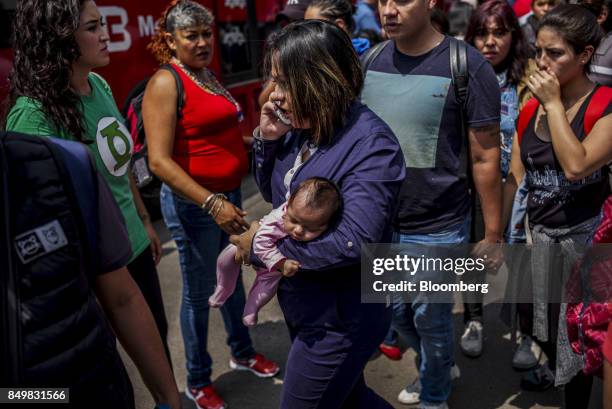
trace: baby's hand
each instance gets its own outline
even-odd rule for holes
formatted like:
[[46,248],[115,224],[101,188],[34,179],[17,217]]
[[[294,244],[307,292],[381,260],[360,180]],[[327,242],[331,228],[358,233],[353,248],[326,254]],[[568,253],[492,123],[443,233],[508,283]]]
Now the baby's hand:
[[288,259],[286,260],[285,260],[281,269],[282,274],[286,277],[290,277],[296,274],[300,267],[300,263],[299,262],[295,260]]

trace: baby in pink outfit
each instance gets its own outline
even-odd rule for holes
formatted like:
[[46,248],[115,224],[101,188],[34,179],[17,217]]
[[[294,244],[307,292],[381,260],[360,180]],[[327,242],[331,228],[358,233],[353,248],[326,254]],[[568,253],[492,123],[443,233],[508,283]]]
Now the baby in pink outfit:
[[[300,261],[288,259],[280,252],[276,244],[280,240],[288,236],[295,240],[306,242],[315,239],[327,230],[328,226],[340,214],[341,200],[338,188],[329,180],[321,178],[312,178],[303,181],[286,202],[261,219],[259,228],[253,240],[253,251],[266,267],[256,269],[256,278],[247,298],[243,318],[244,325],[251,326],[257,324],[257,312],[275,296],[280,277],[294,275],[300,268]],[[234,291],[240,271],[241,262],[237,257],[236,246],[230,244],[220,254],[217,261],[217,285],[214,293],[209,299],[209,306],[220,308]]]

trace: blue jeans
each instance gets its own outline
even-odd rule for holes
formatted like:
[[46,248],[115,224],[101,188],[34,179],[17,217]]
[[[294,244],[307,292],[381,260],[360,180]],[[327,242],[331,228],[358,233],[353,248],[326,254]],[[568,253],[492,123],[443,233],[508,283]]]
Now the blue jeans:
[[[183,281],[183,289],[180,316],[182,333],[186,356],[188,377],[187,382],[190,387],[197,388],[208,386],[211,382],[212,360],[206,349],[207,343],[209,312],[208,298],[213,294],[216,283],[216,262],[218,254],[228,243],[228,236],[218,226],[211,217],[198,206],[173,193],[169,187],[163,185],[160,194],[161,207],[164,220],[178,249]],[[227,301],[221,309],[224,324],[228,335],[227,342],[231,349],[232,356],[238,360],[249,359],[255,355],[249,333],[242,320],[245,303],[245,296],[242,280],[238,279],[234,294]],[[231,203],[241,207],[241,198],[240,189],[225,193]]]
[[383,342],[385,345],[394,346],[398,346],[399,344],[398,335],[395,329],[391,326],[388,331]]
[[527,202],[528,190],[525,179],[524,179],[518,187],[514,198],[510,220],[506,229],[505,236],[506,242],[510,244],[519,243],[526,243],[525,219],[527,208]]
[[[453,350],[452,303],[426,303],[414,302],[410,304],[403,303],[400,299],[395,299],[393,305],[393,313],[392,328],[407,341],[408,345],[417,352],[419,365],[419,376],[422,387],[420,398],[422,402],[436,404],[444,402],[448,399],[451,389],[450,369],[453,364]],[[468,242],[470,223],[469,219],[446,231],[432,234],[408,234],[394,233],[393,242],[411,244],[459,244]]]

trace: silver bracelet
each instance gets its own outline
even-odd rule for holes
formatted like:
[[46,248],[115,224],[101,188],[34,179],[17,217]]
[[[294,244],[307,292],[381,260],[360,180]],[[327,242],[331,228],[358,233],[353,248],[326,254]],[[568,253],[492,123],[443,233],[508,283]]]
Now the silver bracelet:
[[260,141],[262,142],[266,140],[261,136],[260,128],[258,125],[253,131],[253,138],[258,141]]
[[214,200],[215,195],[216,195],[215,193],[211,193],[205,200],[201,206],[202,209],[207,211],[210,207],[210,203],[213,198]]
[[209,214],[211,214],[211,212],[216,206],[216,205],[221,198],[222,202],[223,200],[227,200],[227,197],[222,193],[214,193],[209,196],[201,206],[201,208]]
[[211,217],[212,215],[213,219],[217,217],[220,212],[223,208],[224,204],[224,200],[223,199],[219,201],[219,205],[217,207],[214,211],[215,212],[211,212]]

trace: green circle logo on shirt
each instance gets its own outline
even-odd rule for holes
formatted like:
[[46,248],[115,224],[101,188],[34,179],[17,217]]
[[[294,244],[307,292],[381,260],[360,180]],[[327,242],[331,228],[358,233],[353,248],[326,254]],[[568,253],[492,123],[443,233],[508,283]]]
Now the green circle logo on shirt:
[[133,150],[133,146],[130,134],[126,127],[114,117],[105,117],[99,120],[96,133],[98,150],[101,158],[109,173],[115,176],[123,176],[127,171]]

